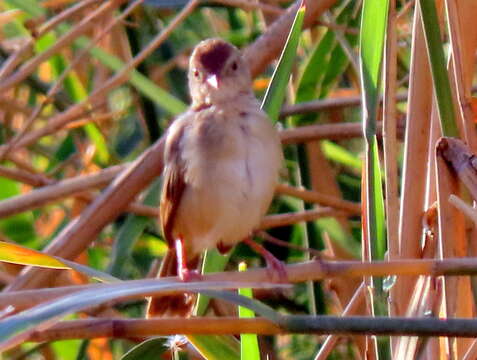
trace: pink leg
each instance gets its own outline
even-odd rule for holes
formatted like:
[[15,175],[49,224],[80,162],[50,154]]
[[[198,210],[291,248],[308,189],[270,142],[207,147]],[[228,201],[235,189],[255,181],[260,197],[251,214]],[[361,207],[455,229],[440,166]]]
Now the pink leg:
[[191,281],[196,281],[201,279],[200,274],[195,270],[190,270],[187,266],[187,258],[186,253],[183,242],[183,239],[180,235],[175,241],[176,252],[177,260],[178,265],[177,270],[178,275],[182,281],[186,282]]
[[271,277],[273,278],[275,273],[278,275],[279,282],[288,282],[288,278],[286,270],[285,265],[272,254],[261,245],[257,243],[250,238],[247,238],[242,241],[245,243],[251,248],[263,257],[266,261],[268,270]]

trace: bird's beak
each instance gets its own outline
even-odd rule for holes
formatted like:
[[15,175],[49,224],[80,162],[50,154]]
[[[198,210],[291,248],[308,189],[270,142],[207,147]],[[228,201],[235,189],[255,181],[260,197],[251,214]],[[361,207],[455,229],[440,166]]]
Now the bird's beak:
[[212,88],[217,89],[218,89],[219,85],[219,80],[216,74],[211,74],[213,75],[209,75],[206,79],[206,81]]

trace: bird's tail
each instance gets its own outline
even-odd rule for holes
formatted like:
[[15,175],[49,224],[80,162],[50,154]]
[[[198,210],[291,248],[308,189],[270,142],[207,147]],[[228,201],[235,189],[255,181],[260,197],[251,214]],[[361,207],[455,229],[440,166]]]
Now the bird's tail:
[[[185,294],[168,295],[153,297],[149,298],[146,314],[146,318],[170,316],[179,316],[186,317],[192,314],[195,303],[196,296],[194,294],[184,293]],[[177,276],[177,259],[175,249],[169,249],[163,259],[157,275],[158,278],[162,277]],[[199,260],[194,260],[195,264],[190,265],[197,265]]]

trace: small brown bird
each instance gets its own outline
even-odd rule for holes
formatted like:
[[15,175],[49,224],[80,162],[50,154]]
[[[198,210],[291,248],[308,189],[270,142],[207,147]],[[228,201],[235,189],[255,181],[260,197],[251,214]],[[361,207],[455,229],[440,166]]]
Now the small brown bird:
[[[169,245],[169,251],[163,261],[159,276],[179,275],[185,282],[195,276],[190,269],[197,265],[200,254],[206,249],[216,247],[224,253],[239,242],[250,237],[251,233],[259,224],[270,204],[277,184],[283,156],[277,131],[262,110],[252,90],[252,81],[249,69],[237,48],[220,39],[210,39],[199,43],[191,55],[188,74],[192,106],[170,126],[166,136],[164,178],[160,209],[160,216],[163,233]],[[179,313],[184,310],[185,300],[177,297],[158,297],[149,303],[148,316],[157,316],[165,311]]]

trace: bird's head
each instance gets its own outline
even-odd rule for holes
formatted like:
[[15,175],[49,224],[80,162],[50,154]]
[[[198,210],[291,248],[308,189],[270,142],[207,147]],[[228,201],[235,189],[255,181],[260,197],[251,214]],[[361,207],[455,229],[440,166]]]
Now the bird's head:
[[221,39],[209,39],[198,44],[191,55],[189,67],[189,85],[194,106],[213,104],[219,102],[232,100],[242,93],[250,94],[251,90],[251,76],[248,66],[242,57],[239,50],[229,43]]

